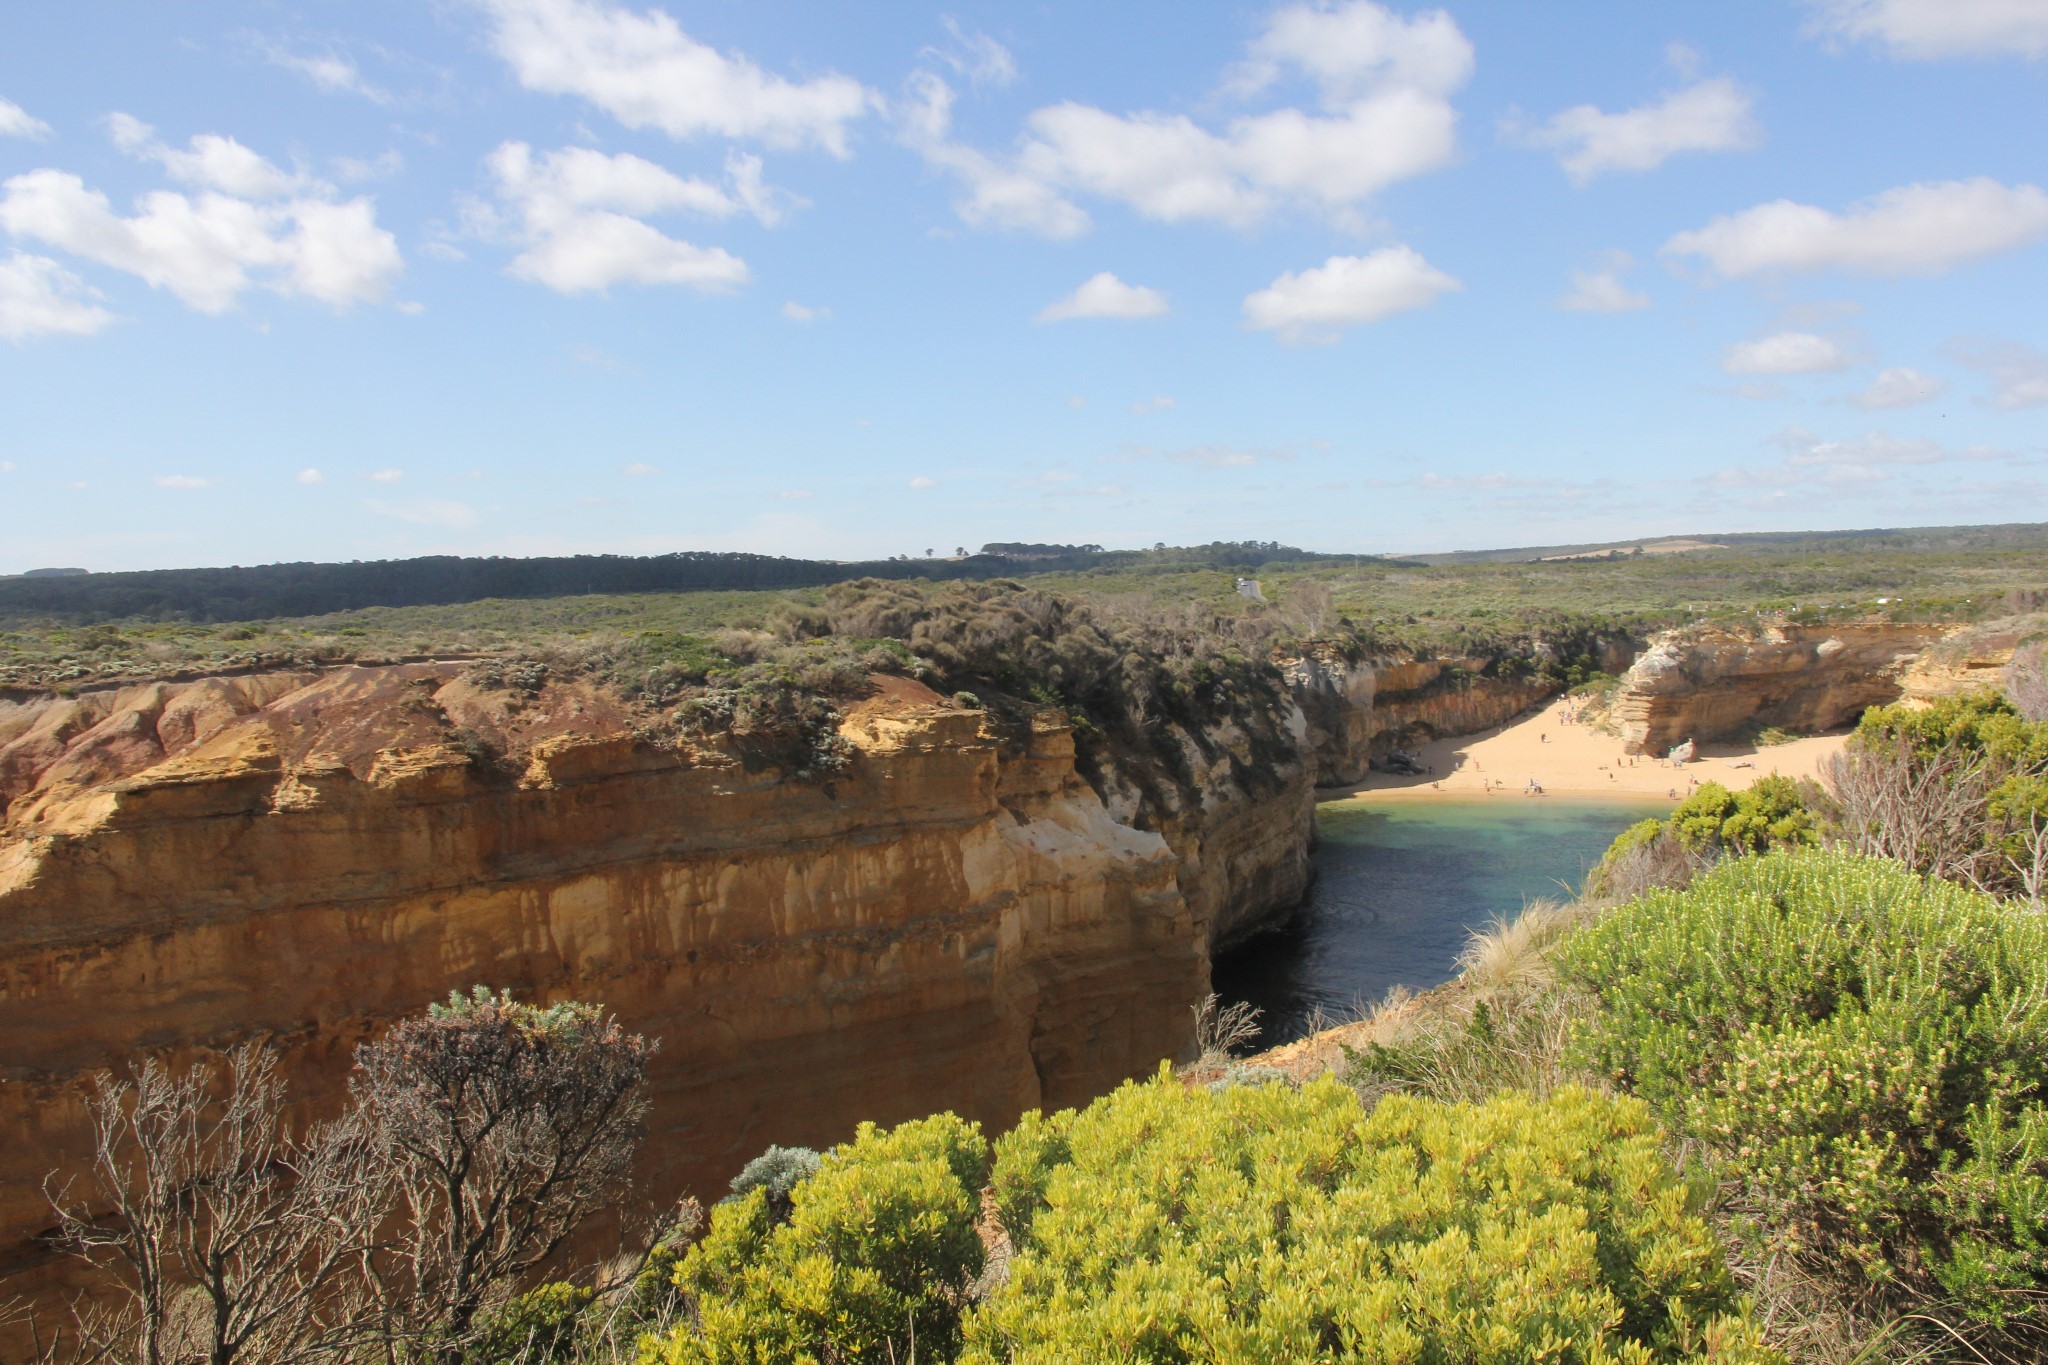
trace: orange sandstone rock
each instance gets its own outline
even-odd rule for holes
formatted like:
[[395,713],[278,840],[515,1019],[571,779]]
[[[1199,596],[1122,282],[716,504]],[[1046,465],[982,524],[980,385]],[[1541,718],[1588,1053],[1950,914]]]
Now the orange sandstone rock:
[[[598,999],[660,1044],[636,1198],[654,1208],[687,1190],[713,1197],[767,1143],[830,1145],[866,1118],[888,1123],[944,1108],[999,1126],[1029,1106],[1078,1104],[1189,1045],[1189,1003],[1207,992],[1209,946],[1298,901],[1307,881],[1313,792],[1303,765],[1267,770],[1247,788],[1252,735],[1187,736],[1189,784],[1166,797],[1110,764],[1103,797],[1079,773],[1067,719],[1042,709],[1021,734],[898,679],[844,717],[850,765],[826,781],[753,770],[722,747],[649,743],[628,703],[577,681],[517,697],[462,681],[459,664],[418,664],[159,685],[0,709],[0,1066],[0,1276],[0,1292],[50,1292],[52,1272],[32,1241],[49,1223],[41,1183],[85,1152],[87,1075],[155,1050],[175,1060],[252,1037],[274,1039],[309,1110],[337,1104],[354,1045],[393,1019],[476,982],[512,988],[527,999]],[[457,727],[508,759],[475,765]]]

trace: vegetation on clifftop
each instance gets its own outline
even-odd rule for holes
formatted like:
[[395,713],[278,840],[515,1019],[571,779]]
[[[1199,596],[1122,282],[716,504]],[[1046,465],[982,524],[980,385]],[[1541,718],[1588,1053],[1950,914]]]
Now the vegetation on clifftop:
[[[830,584],[864,576],[916,584],[1008,578],[1082,603],[1106,617],[1166,618],[1182,612],[1237,623],[1284,643],[1316,638],[1353,657],[1402,651],[1469,656],[1528,654],[1533,641],[1635,635],[1696,620],[1756,620],[1759,612],[1797,619],[1871,618],[1957,621],[2039,608],[2048,598],[2040,566],[2048,529],[2008,527],[2005,535],[1827,537],[1808,545],[1737,536],[1726,547],[1618,559],[1424,562],[1319,556],[1264,543],[1121,552],[1075,558],[885,561],[875,566],[846,565],[787,586],[750,587],[756,580],[709,580],[682,592],[661,583],[543,574],[550,561],[449,561],[529,577],[508,588],[486,574],[464,595],[373,596],[339,610],[312,600],[282,608],[283,598],[251,597],[243,608],[197,609],[166,597],[113,593],[91,610],[38,595],[135,574],[0,582],[0,687],[39,688],[291,664],[532,654],[544,650],[610,648],[648,634],[704,637],[720,630],[773,631],[779,617],[821,610]],[[1266,601],[1248,601],[1235,590],[1239,575],[1256,576]]]

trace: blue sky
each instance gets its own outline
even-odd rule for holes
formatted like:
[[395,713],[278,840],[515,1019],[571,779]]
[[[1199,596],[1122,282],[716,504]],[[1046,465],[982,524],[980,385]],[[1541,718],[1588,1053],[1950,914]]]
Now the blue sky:
[[806,5],[764,0],[441,0],[155,5],[78,0],[0,15],[0,570],[60,564],[106,569],[443,553],[659,552],[693,547],[856,558],[1022,539],[1132,545],[1257,538],[1341,551],[1450,549],[1686,532],[2048,520],[2048,0],[1753,0],[1716,4],[1468,2],[1436,10],[1366,3]]

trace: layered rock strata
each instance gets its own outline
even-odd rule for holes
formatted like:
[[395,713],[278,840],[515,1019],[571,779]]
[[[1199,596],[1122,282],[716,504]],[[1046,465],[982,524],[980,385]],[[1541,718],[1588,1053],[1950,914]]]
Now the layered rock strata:
[[[1561,691],[1563,686],[1532,671],[1502,677],[1496,660],[1481,657],[1348,659],[1332,654],[1315,653],[1281,661],[1283,676],[1305,717],[1318,786],[1336,786],[1362,782],[1375,759],[1442,737],[1474,734],[1503,723]],[[1598,642],[1596,662],[1604,669],[1619,673],[1634,656],[1633,644],[1620,638]]]
[[[1183,735],[1185,780],[1169,802],[1104,759],[1104,795],[1082,777],[1068,720],[1055,710],[963,711],[907,679],[876,679],[877,695],[844,714],[845,770],[800,781],[719,743],[655,742],[629,706],[601,689],[557,682],[524,692],[466,681],[457,664],[218,679],[0,707],[0,1237],[0,1271],[35,1265],[32,1238],[48,1225],[43,1176],[85,1148],[87,1076],[152,1050],[174,1058],[256,1037],[279,1043],[294,1087],[315,1108],[335,1103],[355,1042],[454,989],[488,982],[536,999],[603,1000],[632,1028],[660,1039],[639,1188],[648,1199],[715,1193],[767,1143],[828,1145],[862,1119],[890,1122],[945,1108],[1000,1126],[1028,1106],[1076,1104],[1188,1047],[1191,1003],[1207,991],[1209,945],[1295,903],[1306,886],[1313,796],[1303,763],[1253,770],[1258,734]],[[1266,718],[1298,737],[1299,715]]]
[[1624,676],[1609,709],[1629,752],[1661,754],[1686,740],[1711,741],[1754,727],[1776,726],[1797,732],[1819,732],[1853,722],[1867,706],[1900,700],[1909,667],[1954,628],[1934,625],[1870,623],[1829,626],[1768,625],[1749,630],[1712,626],[1690,627],[1660,634]]

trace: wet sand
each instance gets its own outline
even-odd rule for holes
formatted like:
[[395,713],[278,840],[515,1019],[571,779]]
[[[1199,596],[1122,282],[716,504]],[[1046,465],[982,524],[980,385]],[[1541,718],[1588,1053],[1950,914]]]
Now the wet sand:
[[1561,698],[1504,725],[1478,734],[1435,741],[1415,752],[1429,772],[1419,777],[1377,772],[1355,786],[1325,789],[1320,795],[1325,801],[1369,794],[1372,798],[1493,795],[1503,799],[1521,798],[1532,778],[1549,795],[1575,797],[1684,798],[1696,783],[1714,781],[1737,791],[1774,772],[1793,777],[1817,777],[1820,761],[1841,749],[1848,732],[1808,738],[1768,748],[1733,742],[1700,744],[1695,760],[1680,767],[1650,755],[1623,755],[1621,741],[1588,725],[1564,722],[1568,703]]

